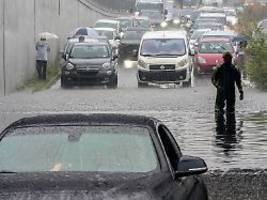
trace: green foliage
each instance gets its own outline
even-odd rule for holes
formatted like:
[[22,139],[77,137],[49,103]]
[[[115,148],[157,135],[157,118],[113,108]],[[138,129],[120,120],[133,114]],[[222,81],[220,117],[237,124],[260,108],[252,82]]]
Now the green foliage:
[[257,87],[263,90],[267,90],[267,36],[260,33],[257,33],[258,37],[253,38],[251,41],[246,53],[247,55],[246,64],[246,68],[250,78],[255,83]]

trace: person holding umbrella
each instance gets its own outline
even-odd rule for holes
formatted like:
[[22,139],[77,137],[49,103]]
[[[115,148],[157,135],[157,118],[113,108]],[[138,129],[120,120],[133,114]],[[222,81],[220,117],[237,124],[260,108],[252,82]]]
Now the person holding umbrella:
[[50,48],[47,42],[46,37],[42,36],[38,42],[36,44],[36,67],[39,79],[46,80],[47,63],[48,59],[48,53],[50,52]]

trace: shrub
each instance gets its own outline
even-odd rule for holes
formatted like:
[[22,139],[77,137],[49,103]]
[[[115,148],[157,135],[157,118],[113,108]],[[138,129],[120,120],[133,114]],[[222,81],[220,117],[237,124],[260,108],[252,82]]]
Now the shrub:
[[265,35],[258,33],[260,37],[253,38],[250,42],[250,46],[249,44],[246,54],[247,54],[246,64],[246,68],[251,81],[255,83],[258,88],[265,90],[267,90],[267,40],[266,35]]

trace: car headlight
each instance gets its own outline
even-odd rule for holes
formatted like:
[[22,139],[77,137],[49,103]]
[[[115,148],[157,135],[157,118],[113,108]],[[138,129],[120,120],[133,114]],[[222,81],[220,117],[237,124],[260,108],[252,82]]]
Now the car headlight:
[[66,66],[66,69],[69,70],[73,70],[74,69],[74,65],[70,63],[69,62]]
[[205,58],[201,57],[197,57],[199,58],[197,59],[199,63],[203,64],[207,63],[206,62]]
[[165,21],[164,21],[159,25],[163,28],[164,28],[168,26],[168,23]]
[[148,65],[142,60],[138,60],[138,66],[140,66],[142,68],[147,68]]
[[182,59],[182,60],[178,62],[178,66],[181,67],[185,66],[188,62],[189,61],[185,58],[186,59]]
[[180,24],[180,20],[179,19],[175,19],[174,21],[173,19],[173,23],[176,25]]
[[106,70],[110,70],[111,68],[111,64],[107,62],[108,63],[104,63],[102,66],[102,68]]

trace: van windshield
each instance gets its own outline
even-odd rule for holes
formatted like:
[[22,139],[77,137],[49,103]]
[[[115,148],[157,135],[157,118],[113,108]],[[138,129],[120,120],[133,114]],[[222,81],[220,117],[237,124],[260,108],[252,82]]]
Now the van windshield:
[[186,48],[185,41],[182,39],[148,39],[143,41],[140,54],[143,56],[181,56],[186,54]]

